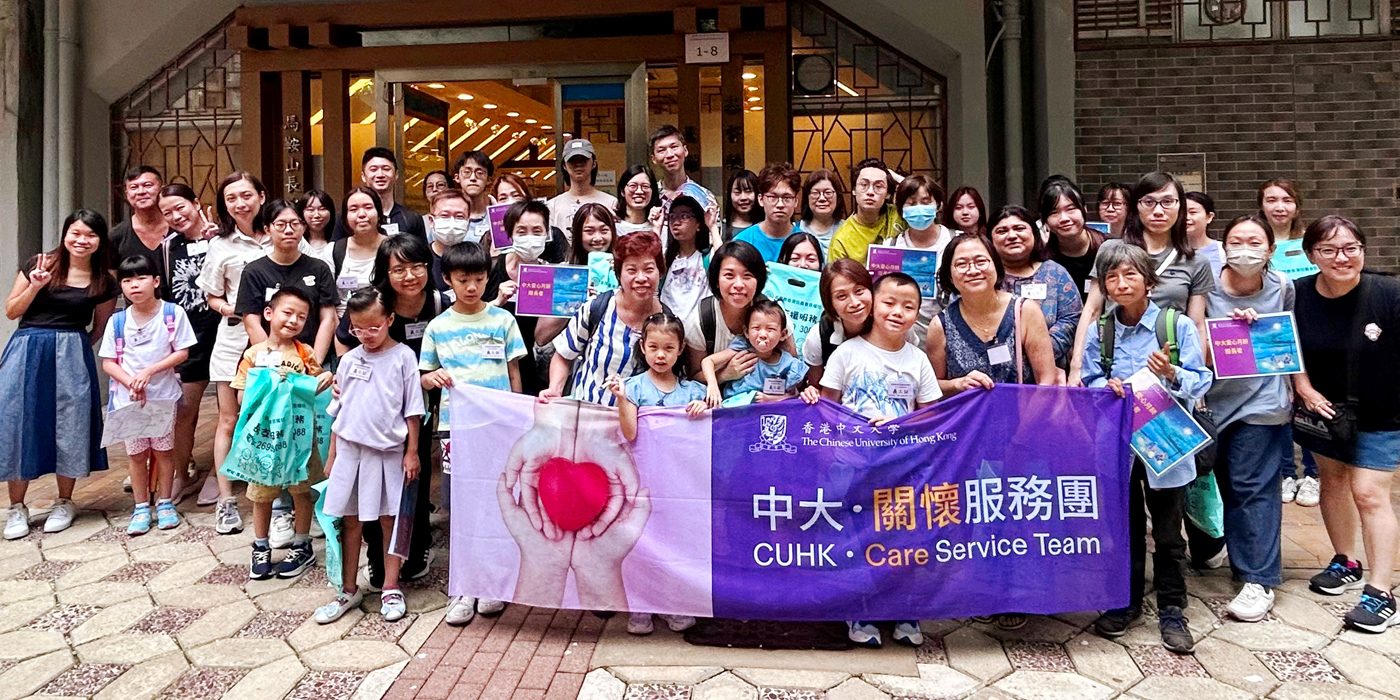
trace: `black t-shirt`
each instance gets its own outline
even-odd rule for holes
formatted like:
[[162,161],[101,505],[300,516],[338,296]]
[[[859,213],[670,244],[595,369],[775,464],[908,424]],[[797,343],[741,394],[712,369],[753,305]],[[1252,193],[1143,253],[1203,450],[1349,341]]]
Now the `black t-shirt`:
[[325,262],[303,253],[292,265],[279,265],[267,257],[260,258],[248,264],[242,273],[235,313],[240,316],[262,313],[273,293],[284,286],[298,287],[306,292],[312,301],[312,307],[305,325],[297,339],[309,345],[314,344],[319,326],[321,309],[327,307],[336,308],[339,298],[332,272]]
[[162,283],[165,299],[180,306],[186,312],[197,338],[202,341],[216,333],[221,316],[207,306],[207,294],[195,284],[202,270],[210,242],[206,240],[192,241],[177,233],[167,238],[165,258],[162,266],[166,273]]
[[1097,256],[1089,253],[1078,257],[1070,257],[1056,251],[1052,256],[1052,260],[1064,267],[1071,274],[1082,300],[1087,299],[1086,282],[1089,278]]
[[[1334,299],[1324,297],[1316,290],[1317,274],[1294,281],[1297,294],[1295,309],[1305,368],[1313,387],[1332,402],[1346,401],[1349,362],[1359,362],[1359,386],[1354,389],[1359,402],[1358,423],[1361,431],[1400,431],[1400,282],[1389,276],[1365,274],[1364,278],[1371,287],[1371,297],[1367,309],[1359,309],[1361,291],[1360,286],[1345,295]],[[1356,313],[1362,313],[1363,331],[1360,335],[1354,331]]]
[[[109,235],[116,252],[115,265],[127,257],[139,255],[149,258],[156,266],[162,280],[165,280],[165,263],[162,257],[161,246],[159,242],[154,249],[147,248],[136,233],[129,220],[119,224],[112,229]],[[166,236],[170,235],[171,231],[167,230],[162,239]]]
[[[386,215],[387,223],[393,225],[384,227],[386,234],[393,235],[397,233],[404,233],[411,234],[425,241],[427,240],[426,228],[422,217],[416,212],[395,201],[394,205]],[[350,236],[350,231],[344,226],[343,219],[337,222],[334,233],[334,238],[338,240]]]
[[[434,297],[425,295],[424,302],[417,315],[411,318],[395,314],[389,333],[390,337],[396,341],[408,345],[416,355],[421,354],[422,334],[428,322],[452,306],[452,301],[445,295],[438,293],[434,304]],[[345,313],[339,320],[336,337],[339,342],[352,349],[360,345],[360,341],[349,333],[350,325],[349,313]]]
[[[20,320],[18,328],[43,328],[84,331],[93,323],[95,308],[117,297],[117,285],[113,281],[101,295],[89,296],[89,289],[64,286],[59,286],[50,291],[49,287],[40,290]],[[26,278],[35,261],[31,259],[25,270]]]

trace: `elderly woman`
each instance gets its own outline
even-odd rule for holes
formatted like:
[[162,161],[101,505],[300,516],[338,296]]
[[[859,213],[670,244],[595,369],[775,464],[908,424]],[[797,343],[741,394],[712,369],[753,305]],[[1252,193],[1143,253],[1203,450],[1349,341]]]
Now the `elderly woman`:
[[[1339,216],[1326,216],[1307,226],[1302,244],[1310,260],[1321,269],[1319,274],[1295,281],[1297,292],[1296,313],[1306,374],[1293,375],[1301,415],[1295,422],[1295,440],[1312,450],[1320,468],[1322,514],[1335,554],[1331,564],[1309,582],[1313,591],[1332,595],[1363,588],[1359,604],[1344,617],[1349,626],[1368,632],[1381,632],[1400,621],[1391,591],[1398,523],[1390,501],[1392,476],[1400,461],[1400,286],[1394,278],[1364,273],[1366,236],[1352,221]],[[1365,553],[1372,568],[1364,585],[1362,564],[1348,556],[1354,546],[1359,519]],[[1333,439],[1310,439],[1301,424],[1304,416],[1312,426],[1325,425]]]
[[1082,309],[1082,303],[1072,275],[1060,264],[1050,260],[1046,243],[1035,231],[1035,221],[1030,212],[1018,205],[1004,207],[992,218],[990,227],[992,243],[1005,271],[999,287],[1019,298],[1036,301],[1047,325],[1055,366],[1067,367]]

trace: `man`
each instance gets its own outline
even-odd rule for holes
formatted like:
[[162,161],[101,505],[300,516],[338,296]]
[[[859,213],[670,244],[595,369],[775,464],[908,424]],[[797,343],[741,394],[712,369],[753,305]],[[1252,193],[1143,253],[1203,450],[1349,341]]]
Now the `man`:
[[[366,150],[362,159],[362,180],[364,184],[374,190],[381,200],[386,221],[381,221],[381,226],[387,235],[394,235],[400,233],[408,233],[426,240],[426,231],[421,216],[394,200],[394,192],[398,177],[398,164],[393,152],[384,147],[373,147]],[[347,238],[350,234],[341,220],[336,222],[336,239]]]
[[452,171],[455,175],[458,187],[469,199],[471,218],[469,240],[480,243],[491,251],[489,220],[487,216],[487,208],[491,203],[487,187],[494,172],[494,164],[488,155],[481,151],[470,150],[462,153],[455,159]]
[[571,227],[574,216],[580,206],[586,203],[599,203],[611,211],[617,211],[617,197],[595,188],[598,167],[593,145],[587,139],[573,139],[566,143],[562,152],[565,182],[570,189],[547,202],[550,212],[550,226],[563,232],[571,242],[573,234]]
[[116,260],[137,255],[147,257],[154,262],[161,279],[165,278],[164,272],[165,266],[161,243],[171,232],[159,208],[159,193],[162,187],[162,179],[159,172],[153,167],[141,165],[133,168],[126,173],[124,180],[124,197],[132,211],[130,219],[111,229],[110,238],[117,253]]
[[659,181],[662,191],[660,197],[662,211],[660,215],[663,241],[669,233],[668,217],[671,203],[682,194],[690,196],[705,207],[706,224],[714,231],[718,210],[718,202],[710,191],[690,178],[685,171],[685,161],[688,156],[688,149],[679,130],[673,125],[663,125],[650,136],[651,159],[662,171]]
[[853,170],[853,190],[856,206],[856,213],[846,219],[833,235],[830,247],[830,259],[850,258],[864,265],[867,260],[868,246],[895,238],[908,227],[894,207],[888,204],[889,194],[903,178],[893,173],[878,159],[869,158],[860,162]]
[[432,234],[431,245],[433,256],[431,279],[436,289],[445,293],[450,292],[450,286],[441,273],[440,265],[442,256],[447,248],[467,240],[472,240],[470,230],[471,225],[469,216],[471,210],[467,196],[459,189],[446,189],[434,195],[430,202],[431,212],[426,218],[426,222]]

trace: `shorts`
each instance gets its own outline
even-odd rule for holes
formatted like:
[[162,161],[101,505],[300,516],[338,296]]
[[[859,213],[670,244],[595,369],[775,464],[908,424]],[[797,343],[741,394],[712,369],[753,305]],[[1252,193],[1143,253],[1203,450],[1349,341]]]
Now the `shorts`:
[[209,381],[220,382],[231,382],[236,375],[238,365],[249,343],[247,333],[242,323],[227,324],[227,319],[220,323],[208,364]]
[[173,427],[172,431],[161,437],[153,438],[139,438],[125,441],[125,449],[128,456],[136,456],[144,453],[149,450],[153,450],[157,452],[168,452],[173,450]]
[[1353,466],[1372,470],[1394,472],[1400,464],[1400,431],[1387,431],[1383,432],[1359,432]]
[[189,353],[187,359],[176,367],[176,371],[182,383],[193,383],[206,382],[210,380],[210,364],[215,343],[217,339],[217,333],[212,329],[198,340],[197,344],[187,349]]
[[309,479],[289,486],[274,486],[252,483],[247,484],[246,496],[251,502],[269,504],[273,502],[280,496],[284,489],[294,495],[310,494],[312,481]]

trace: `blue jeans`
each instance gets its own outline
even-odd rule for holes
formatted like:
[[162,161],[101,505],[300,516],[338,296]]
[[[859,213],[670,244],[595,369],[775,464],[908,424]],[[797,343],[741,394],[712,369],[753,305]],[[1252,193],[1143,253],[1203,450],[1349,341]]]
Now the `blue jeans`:
[[[1293,456],[1293,431],[1292,422],[1284,424],[1288,442],[1284,450],[1280,461],[1284,477],[1296,477],[1297,469]],[[1303,476],[1318,479],[1318,468],[1311,452],[1303,448],[1302,455]]]
[[1224,505],[1225,519],[1225,538],[1229,548],[1231,565],[1235,580],[1271,587],[1281,585],[1281,528],[1282,504],[1278,495],[1283,474],[1276,466],[1283,462],[1282,455],[1291,452],[1291,425],[1252,425],[1236,421],[1220,432],[1216,476]]

